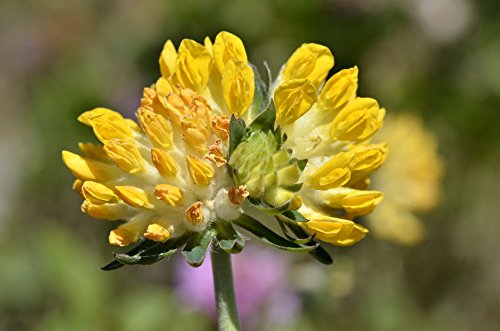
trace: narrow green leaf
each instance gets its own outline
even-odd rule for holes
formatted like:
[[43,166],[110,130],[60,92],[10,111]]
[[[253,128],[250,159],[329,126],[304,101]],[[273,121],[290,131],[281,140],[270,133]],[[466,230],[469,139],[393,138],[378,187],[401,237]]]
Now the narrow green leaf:
[[295,243],[291,241],[280,236],[256,220],[251,217],[247,215],[241,215],[234,223],[252,233],[258,237],[264,242],[276,248],[288,251],[295,252],[310,252],[314,250],[317,246],[305,245]]
[[258,68],[254,64],[250,64],[254,72],[255,91],[253,100],[251,108],[251,118],[255,118],[264,110],[269,102],[269,98],[268,87],[260,75]]
[[300,212],[293,210],[287,210],[282,213],[282,215],[290,220],[297,222],[306,222],[309,220],[303,216]]
[[281,214],[285,211],[289,209],[288,208],[291,202],[289,201],[282,205],[277,207],[274,207],[268,204],[262,200],[259,200],[248,198],[248,201],[257,209],[266,213],[270,215],[274,215]]
[[276,109],[275,111],[274,103],[271,102],[266,109],[266,110],[259,114],[250,125],[250,128],[254,130],[269,131],[274,131],[274,127],[276,116]]
[[214,229],[210,228],[201,233],[194,233],[191,237],[187,242],[182,252],[182,254],[186,260],[191,266],[195,267],[199,267],[203,263],[206,253],[206,251],[215,234]]
[[296,163],[300,170],[303,171],[308,162],[308,160],[306,159],[299,159],[294,158],[290,159],[289,163]]
[[277,220],[280,227],[285,237],[291,241],[298,244],[308,244],[314,239],[314,235],[307,238],[297,239],[299,238],[292,237],[289,233],[289,231],[284,222],[282,221],[277,217]]
[[[333,260],[328,252],[318,243],[312,239],[310,244],[315,243],[315,249],[309,252],[315,259],[324,264],[332,264]],[[309,237],[306,231],[302,229],[299,225],[293,222],[285,222],[286,226],[300,238],[305,238]]]
[[297,184],[286,186],[284,188],[289,191],[292,192],[296,192],[300,191],[301,187],[302,189],[303,183],[297,183]]
[[233,114],[230,119],[229,134],[230,145],[229,150],[229,156],[231,155],[234,150],[239,144],[242,140],[245,134],[246,130],[244,121],[241,119],[237,119]]
[[217,232],[217,239],[220,247],[225,251],[229,253],[239,253],[243,248],[245,244],[244,240],[241,236],[233,227],[230,223],[221,220],[217,220],[214,226]]

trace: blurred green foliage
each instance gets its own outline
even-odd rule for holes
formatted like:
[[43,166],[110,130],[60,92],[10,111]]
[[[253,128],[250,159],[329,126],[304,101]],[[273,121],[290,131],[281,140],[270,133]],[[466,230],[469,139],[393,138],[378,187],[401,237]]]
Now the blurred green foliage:
[[[376,97],[390,112],[412,111],[424,116],[425,124],[437,134],[447,167],[442,204],[426,220],[429,235],[422,245],[404,249],[370,237],[352,249],[336,249],[336,255],[351,260],[353,289],[341,295],[329,295],[330,288],[304,288],[304,310],[288,330],[330,330],[334,324],[338,330],[468,330],[480,326],[483,331],[500,329],[500,277],[498,205],[499,187],[495,181],[500,175],[500,6],[498,0],[422,1],[368,0],[252,0],[203,0],[25,1],[3,0],[0,5],[0,96],[2,100],[0,131],[0,182],[0,330],[136,330],[147,326],[147,330],[213,330],[211,320],[180,305],[168,285],[172,263],[105,273],[97,268],[108,260],[112,249],[106,245],[108,224],[91,220],[79,212],[80,198],[70,190],[72,177],[60,160],[60,149],[75,150],[77,141],[91,141],[91,133],[76,121],[77,114],[99,105],[115,109],[130,117],[138,105],[142,90],[159,76],[157,59],[164,41],[169,37],[176,43],[187,37],[201,41],[207,34],[213,38],[219,30],[228,30],[243,38],[251,61],[260,66],[265,59],[275,74],[291,52],[303,42],[318,42],[329,46],[335,54],[336,70],[357,64],[360,68],[360,95]],[[326,281],[321,284],[335,288],[335,267],[308,266],[299,283],[313,282],[315,267]]]

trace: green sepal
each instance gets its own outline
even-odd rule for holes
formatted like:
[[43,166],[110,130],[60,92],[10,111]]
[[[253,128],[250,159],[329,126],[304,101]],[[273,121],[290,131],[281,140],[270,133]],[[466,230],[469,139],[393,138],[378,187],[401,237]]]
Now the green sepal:
[[253,121],[250,125],[249,127],[253,130],[260,130],[265,132],[268,131],[274,131],[274,126],[276,118],[276,112],[273,101],[268,106],[265,111],[261,112]]
[[215,235],[215,231],[213,228],[209,228],[203,232],[199,232],[195,233],[190,237],[185,246],[182,252],[182,254],[187,262],[189,264],[194,267],[199,267],[203,263],[206,253],[207,249]]
[[268,244],[273,247],[284,250],[292,252],[310,252],[316,249],[318,245],[305,245],[296,243],[280,236],[256,220],[251,217],[247,215],[241,215],[239,218],[232,222],[252,233],[258,237],[264,242]]
[[229,149],[229,157],[242,140],[245,135],[246,131],[246,129],[245,122],[241,119],[237,119],[233,114],[231,117],[230,121],[229,130],[229,140],[230,144]]
[[293,237],[289,234],[289,231],[284,222],[280,221],[280,220],[277,216],[278,223],[285,237],[291,241],[298,244],[304,244],[302,245],[308,244],[314,239],[315,235],[312,235],[306,238],[302,238],[300,239]]
[[276,207],[274,207],[268,204],[262,200],[259,200],[251,198],[247,198],[248,201],[257,209],[270,215],[274,215],[281,214],[285,211],[287,211],[291,202],[292,201],[288,201],[284,204],[280,206]]
[[216,228],[217,233],[216,237],[220,247],[226,252],[235,254],[240,252],[243,248],[245,244],[245,240],[241,236],[233,227],[230,223],[222,220],[217,220],[214,224],[215,230]]
[[282,137],[280,125],[279,127],[279,124],[273,132],[273,134],[275,138],[277,145],[277,149],[279,150],[284,142],[283,140],[282,142]]
[[261,76],[257,67],[253,64],[249,64],[253,70],[254,74],[255,91],[250,112],[251,112],[251,117],[254,118],[258,116],[267,106],[269,102],[269,97],[268,86],[263,80]]
[[185,244],[188,239],[189,235],[184,235],[179,237],[170,239],[162,243],[146,239],[143,239],[142,241],[129,251],[125,253],[114,253],[115,260],[102,267],[101,269],[107,271],[118,269],[126,265],[132,265],[139,264],[143,265],[155,263],[171,255],[176,252],[178,248]]
[[297,222],[308,222],[308,219],[304,217],[301,213],[295,210],[287,210],[282,213],[282,215],[288,219]]
[[282,187],[285,189],[291,192],[296,192],[300,191],[301,187],[302,189],[303,183],[298,183],[296,184]]
[[[324,264],[332,264],[333,260],[328,252],[318,243],[313,238],[308,245],[314,245],[315,248],[308,253],[320,262]],[[305,230],[304,230],[297,224],[293,222],[285,222],[285,225],[299,238],[306,238],[310,237]]]
[[308,160],[307,159],[303,159],[291,158],[289,162],[290,164],[295,163],[296,163],[300,170],[303,171],[306,166],[308,162]]

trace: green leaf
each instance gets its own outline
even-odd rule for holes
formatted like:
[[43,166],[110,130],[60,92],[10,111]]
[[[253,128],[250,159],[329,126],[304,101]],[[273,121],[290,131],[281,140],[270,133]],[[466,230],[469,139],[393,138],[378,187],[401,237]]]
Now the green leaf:
[[308,162],[308,160],[306,159],[301,159],[292,158],[289,162],[290,164],[295,163],[296,163],[300,170],[303,171]]
[[278,223],[282,231],[286,238],[295,243],[300,244],[307,244],[311,242],[314,238],[314,235],[310,236],[306,238],[298,239],[294,237],[292,237],[289,233],[289,231],[285,224],[285,222],[281,221],[277,216]]
[[144,239],[142,241],[129,251],[125,253],[120,253],[114,254],[115,260],[102,267],[101,269],[107,271],[114,270],[122,267],[125,265],[144,264],[152,264],[161,260],[168,256],[172,255],[180,246],[184,245],[190,235],[184,235],[180,237],[170,239],[162,243]]
[[[314,240],[310,240],[312,241],[308,245],[315,244],[315,249],[309,252],[315,259],[324,264],[332,264],[333,260],[328,252],[318,243]],[[299,225],[293,222],[285,222],[286,226],[293,232],[294,232],[297,237],[301,238],[305,238],[309,237],[306,231],[302,229]]]
[[229,156],[231,155],[234,150],[239,144],[242,140],[245,134],[246,130],[244,121],[241,119],[237,119],[233,114],[230,119],[229,134],[230,145],[229,150]]
[[233,227],[230,223],[222,220],[218,220],[213,224],[217,232],[217,239],[220,247],[225,251],[229,253],[239,253],[243,248],[245,244],[244,240],[241,236]]
[[293,210],[287,210],[282,213],[283,216],[290,220],[297,222],[306,222],[309,220],[303,216],[300,212]]
[[266,110],[259,114],[250,125],[250,128],[254,130],[269,131],[274,131],[274,126],[276,118],[276,111],[274,105],[275,104],[271,102],[266,109]]
[[254,72],[255,91],[253,100],[251,108],[251,112],[252,118],[257,117],[267,106],[269,102],[268,86],[263,80],[256,66],[252,64],[250,64]]
[[300,191],[301,187],[302,189],[303,183],[298,183],[296,184],[283,187],[285,189],[291,192],[296,192]]
[[285,211],[289,209],[288,208],[291,202],[289,201],[282,205],[277,207],[274,207],[268,204],[262,200],[258,200],[250,198],[246,199],[257,209],[266,213],[270,215],[274,215],[281,214]]
[[256,220],[251,217],[247,215],[242,215],[234,221],[234,223],[252,233],[258,237],[264,242],[276,248],[288,251],[295,252],[310,252],[314,250],[318,246],[305,245],[296,243],[280,236]]
[[207,248],[215,235],[215,232],[213,228],[210,228],[201,233],[194,233],[191,237],[187,242],[182,252],[182,254],[186,260],[191,266],[195,267],[199,267],[203,263],[206,253]]

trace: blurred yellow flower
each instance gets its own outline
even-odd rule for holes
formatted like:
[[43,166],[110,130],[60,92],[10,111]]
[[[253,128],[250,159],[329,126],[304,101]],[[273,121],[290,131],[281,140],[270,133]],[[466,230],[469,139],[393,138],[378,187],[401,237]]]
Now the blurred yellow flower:
[[415,244],[422,240],[425,233],[425,228],[415,213],[428,211],[437,205],[440,199],[441,189],[441,178],[443,174],[443,164],[437,152],[437,141],[434,135],[425,128],[421,120],[415,115],[406,114],[402,115],[394,115],[386,119],[387,125],[378,133],[377,138],[386,142],[390,148],[390,152],[384,167],[373,176],[374,186],[384,192],[384,201],[369,218],[369,226],[378,237],[407,245]]

